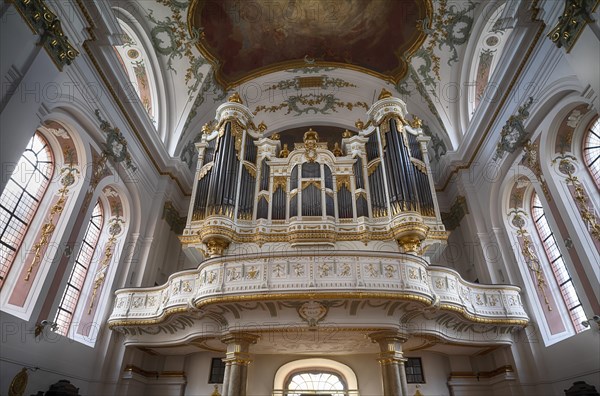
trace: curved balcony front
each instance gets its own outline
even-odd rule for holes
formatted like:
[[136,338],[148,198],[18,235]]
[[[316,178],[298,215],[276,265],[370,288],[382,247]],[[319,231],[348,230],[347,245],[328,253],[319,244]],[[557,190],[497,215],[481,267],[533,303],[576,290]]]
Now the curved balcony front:
[[[117,291],[113,311],[108,321],[110,328],[127,332],[127,328],[159,326],[172,320],[179,315],[208,312],[213,307],[221,305],[275,302],[270,310],[284,309],[280,302],[295,302],[296,311],[302,302],[329,308],[334,305],[326,301],[372,301],[397,303],[398,312],[388,310],[379,314],[372,309],[364,312],[371,318],[363,323],[349,317],[345,324],[344,314],[331,313],[327,318],[341,328],[377,323],[379,327],[413,324],[421,332],[441,324],[440,318],[448,326],[448,321],[466,326],[481,325],[504,328],[503,334],[508,334],[512,328],[526,326],[529,320],[523,306],[519,287],[508,285],[481,285],[465,281],[452,269],[428,265],[426,260],[415,255],[387,252],[343,251],[284,252],[218,257],[204,261],[197,269],[179,272],[171,275],[167,283],[158,287],[122,289]],[[252,321],[254,331],[260,331],[262,322],[268,320],[255,310],[251,318],[246,318],[234,314],[237,326],[245,320]],[[496,341],[509,342],[505,337]],[[268,329],[274,329],[271,322]]]

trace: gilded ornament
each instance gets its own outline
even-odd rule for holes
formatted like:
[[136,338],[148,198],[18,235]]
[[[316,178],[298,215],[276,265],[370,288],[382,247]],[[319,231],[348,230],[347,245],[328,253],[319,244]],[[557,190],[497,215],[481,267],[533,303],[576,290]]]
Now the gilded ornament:
[[378,100],[386,99],[388,98],[392,98],[392,96],[391,92],[390,92],[384,88],[383,87],[378,97]]
[[344,186],[347,190],[350,190],[350,176],[348,175],[340,175],[336,177],[336,191],[340,191]]
[[264,133],[267,129],[267,125],[263,122],[265,121],[261,121],[258,126],[258,129],[260,133]]
[[[40,239],[33,245],[34,251],[34,258],[27,270],[24,280],[29,282],[32,271],[35,267],[42,260],[43,251],[48,244],[56,226],[55,222],[55,218],[60,216],[64,209],[69,188],[75,181],[74,175],[80,172],[73,166],[72,162],[68,165],[66,165],[61,169],[61,173],[66,173],[61,179],[61,184],[64,186],[59,190],[58,199],[54,205],[50,209],[46,223],[42,225]],[[68,157],[72,161],[72,156]]]
[[34,33],[40,35],[40,40],[39,45],[44,47],[53,62],[61,72],[65,65],[70,65],[75,59],[79,53],[64,34],[60,21],[56,15],[51,11],[43,0],[16,0],[11,2]]
[[234,92],[230,97],[229,95],[228,102],[238,103],[239,104],[243,104],[242,100],[238,92]]
[[8,391],[8,396],[23,396],[27,387],[28,381],[28,377],[27,368],[23,367],[13,378],[10,384]]
[[340,147],[338,142],[335,142],[333,147],[332,152],[336,158],[343,155],[343,153]]
[[279,156],[281,158],[286,158],[288,157],[290,152],[289,153],[288,145],[286,142],[283,146],[282,150],[280,151]]
[[[521,251],[528,268],[534,273],[537,285],[544,298],[544,301],[547,307],[548,311],[553,311],[548,300],[545,289],[547,285],[540,262],[533,247],[533,243],[528,234],[527,230],[523,228],[525,222],[521,217],[521,211],[516,211],[515,209],[512,224],[520,227],[517,232],[517,236],[521,237]],[[515,220],[518,216],[519,220]]]
[[247,276],[248,279],[257,279],[257,278],[259,274],[259,270],[257,270],[256,266],[252,265],[248,271]]
[[413,115],[413,119],[410,123],[411,126],[416,129],[420,129],[421,128],[423,124],[422,120],[415,115],[414,117]]
[[275,191],[277,188],[281,188],[285,191],[287,183],[287,177],[285,176],[274,176],[273,179],[273,187]]
[[202,133],[202,134],[207,135],[211,134],[213,130],[214,126],[214,120],[204,124],[201,129]]
[[207,255],[212,258],[213,257],[223,256],[224,251],[229,245],[230,242],[224,239],[217,237],[208,237],[205,242]]
[[256,178],[256,170],[255,165],[247,161],[244,161],[243,164],[244,167],[248,173],[252,178]]
[[571,51],[577,39],[587,24],[594,22],[593,11],[598,4],[598,0],[567,0],[562,15],[558,17],[558,22],[548,35],[552,42],[554,42],[558,48],[565,47],[567,53]]

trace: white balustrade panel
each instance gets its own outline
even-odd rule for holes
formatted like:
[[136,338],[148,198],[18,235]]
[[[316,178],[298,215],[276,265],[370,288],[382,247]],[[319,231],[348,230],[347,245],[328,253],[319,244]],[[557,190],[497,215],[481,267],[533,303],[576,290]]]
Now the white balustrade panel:
[[117,291],[114,307],[109,322],[158,321],[167,314],[229,299],[275,299],[294,298],[294,294],[314,294],[315,298],[340,297],[347,298],[362,297],[390,299],[396,298],[420,301],[425,305],[462,312],[468,319],[479,321],[503,321],[507,320],[528,321],[528,317],[523,307],[519,288],[511,285],[488,285],[474,284],[463,280],[457,272],[449,268],[429,266],[425,260],[417,256],[392,253],[332,252],[290,256],[283,253],[262,255],[221,257],[204,261],[198,269],[174,273],[165,285],[149,288],[122,289]]

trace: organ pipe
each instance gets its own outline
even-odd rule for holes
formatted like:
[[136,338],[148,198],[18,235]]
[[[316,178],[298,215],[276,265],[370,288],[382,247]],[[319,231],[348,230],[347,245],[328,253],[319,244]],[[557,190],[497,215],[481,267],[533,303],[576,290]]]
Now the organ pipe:
[[[443,239],[443,229],[430,179],[428,157],[421,149],[427,138],[422,136],[419,120],[406,121],[406,104],[386,92],[368,111],[369,122],[357,124],[358,134],[353,136],[349,132],[342,141],[346,155],[337,156],[327,149],[327,142],[319,142],[317,131],[309,130],[304,136],[304,144],[295,144],[287,156],[279,156],[281,143],[278,138],[267,138],[252,123],[253,115],[235,95],[217,110],[218,132],[207,130],[199,147],[202,164],[198,166],[194,189],[192,220],[198,221],[187,227],[199,227],[184,235],[198,235],[207,247],[240,242],[236,234],[250,236],[258,229],[263,242],[289,233],[290,240],[301,241],[306,237],[310,243],[318,243],[319,235],[333,235],[334,240],[339,240],[337,234],[356,235],[356,230],[370,233],[373,226],[378,237],[385,235],[396,240],[402,252],[422,252],[424,246],[418,246],[425,239]],[[205,227],[201,221],[212,215],[230,216],[231,221],[218,221],[219,227]],[[314,223],[307,227],[301,225],[285,230],[283,225],[287,219],[303,220],[297,216],[306,216],[305,220]],[[253,215],[262,220],[259,229],[252,223]],[[328,224],[315,226],[324,215]],[[272,230],[270,221],[276,221],[277,227]],[[324,233],[309,231],[313,229],[328,230]],[[369,216],[376,218],[376,222],[369,224]]]

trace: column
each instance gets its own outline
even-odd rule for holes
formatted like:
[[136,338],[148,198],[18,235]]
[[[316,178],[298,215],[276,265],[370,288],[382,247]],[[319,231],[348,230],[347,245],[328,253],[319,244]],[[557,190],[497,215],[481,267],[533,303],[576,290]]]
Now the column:
[[222,359],[226,363],[222,392],[222,396],[246,396],[247,376],[247,368],[251,361],[249,353],[249,346],[257,342],[259,336],[247,333],[231,333],[220,340],[227,345],[226,358]]
[[406,360],[403,356],[402,349],[402,344],[407,340],[406,337],[394,331],[380,331],[369,335],[372,341],[378,343],[380,347],[380,351],[378,360],[381,366],[383,383],[383,396],[408,396],[407,383],[404,364]]

